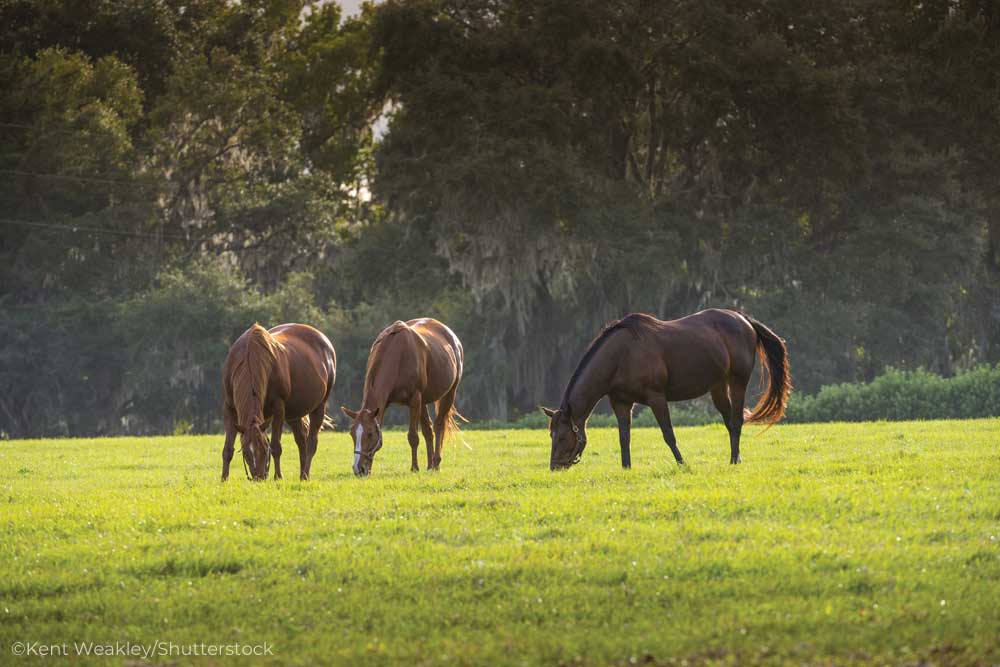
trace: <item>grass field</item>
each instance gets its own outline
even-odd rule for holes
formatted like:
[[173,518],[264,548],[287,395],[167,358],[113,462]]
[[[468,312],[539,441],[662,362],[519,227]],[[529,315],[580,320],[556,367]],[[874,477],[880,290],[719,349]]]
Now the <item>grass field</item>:
[[[346,433],[322,435],[311,482],[248,483],[237,458],[230,483],[219,484],[220,436],[0,442],[0,664],[147,664],[139,658],[77,657],[73,642],[271,644],[271,656],[234,659],[245,664],[445,665],[814,664],[1000,665],[1000,420],[781,426],[744,438],[744,465],[732,467],[722,426],[678,429],[679,444],[690,465],[678,468],[656,431],[642,429],[633,434],[633,470],[620,470],[614,432],[594,428],[583,462],[569,472],[549,473],[547,433],[536,431],[466,432],[472,451],[451,442],[440,473],[410,473],[405,433],[391,432],[368,480],[350,475],[351,444]],[[13,657],[14,642],[69,646],[70,658]],[[165,657],[151,664],[230,664],[232,657]],[[298,477],[295,445],[283,457],[286,477]]]

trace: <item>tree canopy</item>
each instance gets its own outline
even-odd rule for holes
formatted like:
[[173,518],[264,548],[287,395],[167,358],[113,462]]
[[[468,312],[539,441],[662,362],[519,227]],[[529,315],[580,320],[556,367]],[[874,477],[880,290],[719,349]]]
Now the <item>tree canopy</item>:
[[798,390],[873,378],[885,368],[926,368],[947,374],[1000,356],[1000,13],[992,3],[969,0],[850,0],[823,6],[795,1],[697,2],[690,0],[388,0],[345,19],[336,3],[208,0],[150,3],[19,0],[0,5],[0,305],[0,435],[13,436],[212,430],[219,425],[218,373],[228,345],[253,322],[310,321],[331,336],[341,362],[335,397],[358,395],[368,346],[380,329],[396,319],[433,315],[447,322],[464,341],[468,360],[458,406],[471,418],[513,419],[542,401],[556,402],[576,360],[601,323],[636,310],[671,319],[710,306],[744,308],[787,338]]

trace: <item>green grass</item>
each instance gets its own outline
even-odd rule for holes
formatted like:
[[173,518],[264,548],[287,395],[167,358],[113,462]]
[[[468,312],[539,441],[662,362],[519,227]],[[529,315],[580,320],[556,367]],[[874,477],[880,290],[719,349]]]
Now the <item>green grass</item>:
[[[311,482],[248,483],[237,458],[230,483],[219,484],[220,436],[0,442],[0,664],[144,664],[122,658],[13,661],[9,648],[15,640],[51,644],[76,641],[273,644],[273,657],[244,658],[243,664],[448,665],[809,664],[998,664],[1000,657],[1000,419],[971,421],[781,426],[744,438],[744,465],[728,466],[728,442],[721,426],[678,429],[679,445],[690,465],[677,467],[658,433],[644,428],[633,433],[633,470],[619,469],[616,433],[594,428],[583,462],[569,472],[549,473],[547,433],[539,431],[465,432],[473,451],[451,442],[440,473],[410,473],[405,433],[389,432],[370,479],[350,475],[351,445],[347,433],[322,435]],[[297,477],[297,451],[288,438],[284,462],[286,477]],[[195,659],[196,664],[229,664],[230,658]],[[154,664],[188,664],[176,658]]]

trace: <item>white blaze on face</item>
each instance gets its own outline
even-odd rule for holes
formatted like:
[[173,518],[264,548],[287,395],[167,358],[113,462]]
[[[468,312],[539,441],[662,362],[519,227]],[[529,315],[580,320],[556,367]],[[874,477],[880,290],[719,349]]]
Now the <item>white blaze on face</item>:
[[360,423],[355,430],[354,466],[356,469],[359,463],[362,450],[362,445],[363,427]]

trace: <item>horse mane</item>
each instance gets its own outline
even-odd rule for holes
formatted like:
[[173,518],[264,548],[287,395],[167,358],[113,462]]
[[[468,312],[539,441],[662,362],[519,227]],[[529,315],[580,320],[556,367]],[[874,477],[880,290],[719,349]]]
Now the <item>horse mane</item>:
[[269,332],[257,322],[240,337],[243,342],[243,356],[237,359],[232,369],[232,386],[234,403],[237,410],[237,419],[244,428],[251,426],[244,421],[261,412],[271,369],[276,362],[279,344]]
[[654,325],[660,321],[650,315],[642,313],[632,313],[618,320],[607,323],[589,345],[571,377],[564,393],[560,409],[569,416],[569,398],[580,376],[597,352],[610,337],[613,333],[623,330],[628,331],[636,341],[647,333],[654,330]]
[[365,392],[373,379],[372,374],[377,361],[380,357],[380,352],[387,339],[392,335],[408,328],[408,325],[404,322],[398,320],[387,327],[380,332],[372,344],[367,362],[365,376]]

